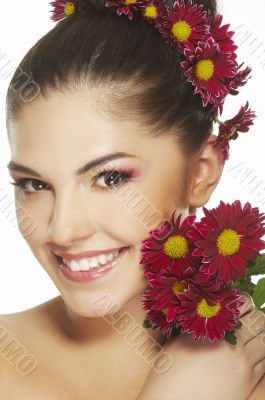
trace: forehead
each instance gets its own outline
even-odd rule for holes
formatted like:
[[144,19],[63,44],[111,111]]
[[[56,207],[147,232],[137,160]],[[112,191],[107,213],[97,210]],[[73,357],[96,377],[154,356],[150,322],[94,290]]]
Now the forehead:
[[30,104],[26,105],[12,128],[13,137],[21,147],[30,146],[52,146],[59,148],[61,144],[74,146],[84,142],[88,145],[93,145],[111,140],[113,142],[127,143],[131,144],[141,137],[145,127],[132,120],[117,121],[112,115],[105,112],[98,100],[93,97],[95,92],[77,90],[68,92],[50,91],[47,97],[40,96]]
[[82,162],[116,151],[125,151],[135,154],[141,159],[146,160],[156,158],[180,159],[182,154],[173,135],[164,135],[156,136],[138,121],[129,117],[118,121],[111,113],[107,113],[105,108],[101,108],[100,103],[95,101],[93,94],[88,89],[65,92],[53,91],[45,98],[40,96],[30,104],[27,104],[12,128],[12,158],[18,162],[25,163],[28,159],[37,168],[41,163],[44,154],[55,165],[64,160],[68,159],[70,168],[74,168]]

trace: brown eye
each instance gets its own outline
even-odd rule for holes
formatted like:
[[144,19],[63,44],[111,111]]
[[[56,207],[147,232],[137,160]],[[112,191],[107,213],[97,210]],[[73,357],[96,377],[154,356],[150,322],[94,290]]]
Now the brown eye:
[[109,188],[121,185],[130,180],[132,176],[132,173],[128,172],[124,172],[116,170],[112,170],[108,171],[104,171],[99,173],[95,178],[96,181],[100,182],[100,184],[96,186],[100,186],[104,188]]
[[30,193],[35,193],[44,190],[49,190],[49,186],[43,182],[39,180],[29,179],[23,178],[21,179],[20,179],[15,182],[9,182],[13,185],[19,187],[21,192]]

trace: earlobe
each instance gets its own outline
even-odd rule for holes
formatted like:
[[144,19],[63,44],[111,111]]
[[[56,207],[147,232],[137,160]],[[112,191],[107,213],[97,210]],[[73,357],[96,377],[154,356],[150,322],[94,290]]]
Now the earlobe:
[[190,187],[189,194],[189,206],[192,208],[202,207],[204,205],[208,202],[215,188],[220,180],[223,170],[224,166],[224,162],[220,152],[219,146],[212,147],[216,137],[216,136],[211,134],[207,141],[202,148],[196,157],[194,161]]

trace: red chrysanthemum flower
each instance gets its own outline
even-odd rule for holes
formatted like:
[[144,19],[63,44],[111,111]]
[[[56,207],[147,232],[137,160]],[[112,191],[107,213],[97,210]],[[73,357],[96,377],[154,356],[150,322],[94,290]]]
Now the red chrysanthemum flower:
[[228,87],[224,79],[234,77],[236,70],[236,64],[231,57],[231,54],[227,53],[223,53],[219,51],[219,46],[215,42],[213,38],[209,38],[206,42],[199,42],[194,52],[191,48],[184,49],[184,54],[187,60],[182,62],[181,65],[185,70],[184,74],[195,87],[194,93],[200,93],[204,108],[209,102],[215,105],[221,102],[221,104],[228,93]]
[[215,17],[214,18],[210,12],[208,14],[208,23],[210,26],[210,34],[218,45],[219,45],[221,54],[222,53],[231,53],[231,59],[236,60],[237,56],[235,52],[236,51],[238,47],[234,42],[232,38],[235,33],[236,32],[230,31],[229,32],[230,24],[228,24],[221,26],[223,18],[224,17],[220,14],[219,14]]
[[[147,310],[146,317],[151,324],[154,329],[157,328],[167,337],[171,336],[173,329],[175,325],[175,320],[171,315],[175,314],[174,307],[165,307],[161,309],[153,308],[155,301],[155,291],[146,289],[142,297],[142,305],[143,309]],[[169,318],[168,316],[169,310],[170,312]]]
[[224,122],[220,122],[219,129],[219,133],[215,142],[213,146],[220,144],[221,146],[221,152],[225,161],[229,159],[229,140],[233,140],[237,139],[239,132],[248,132],[251,125],[253,125],[253,121],[256,116],[255,112],[249,108],[249,103],[247,102],[245,106],[242,106],[236,116],[231,119]]
[[214,117],[216,117],[219,115],[217,114],[222,115],[223,110],[223,106],[226,98],[226,95],[222,96],[224,97],[214,99],[213,97],[211,105],[212,103],[211,111]]
[[58,21],[75,13],[77,8],[77,1],[75,0],[70,1],[62,0],[56,0],[50,2],[51,6],[53,6],[53,10],[51,10],[52,14],[51,19],[54,21]]
[[246,67],[244,70],[240,71],[240,69],[243,65],[245,63],[240,63],[242,64],[238,65],[236,74],[235,75],[233,78],[227,79],[227,83],[229,87],[229,94],[234,95],[236,95],[240,92],[237,91],[238,87],[240,87],[244,86],[251,77],[252,76],[247,76],[251,73],[252,69],[250,67]]
[[204,338],[207,334],[210,341],[221,340],[224,336],[226,331],[232,330],[237,325],[237,320],[240,316],[240,311],[239,307],[244,303],[240,299],[240,295],[238,290],[227,287],[216,293],[215,299],[210,299],[207,295],[203,295],[195,289],[186,291],[179,295],[181,305],[176,307],[177,317],[177,327],[179,327],[181,333],[193,333],[193,339],[196,341]]
[[[225,78],[224,80],[224,84],[227,89],[227,94],[236,95],[239,93],[237,89],[240,87],[244,86],[251,77],[252,76],[247,76],[251,73],[251,68],[247,66],[244,70],[240,70],[244,63],[241,63],[239,66],[236,62],[235,72],[236,71],[234,76],[229,78]],[[213,99],[212,106],[212,113],[216,115],[217,116],[219,112],[221,116],[221,113],[222,115],[225,97],[224,96],[221,100],[217,98],[218,99]]]
[[166,221],[159,229],[150,231],[151,237],[147,238],[142,241],[143,245],[140,250],[142,254],[140,264],[144,264],[150,272],[158,272],[166,269],[170,266],[170,269],[175,275],[180,276],[185,272],[195,268],[198,264],[198,260],[194,257],[191,254],[194,249],[193,241],[187,236],[187,232],[192,228],[194,220],[196,219],[196,215],[191,215],[185,218],[185,220],[181,223],[181,218],[182,214],[179,214],[176,220],[174,220],[176,209],[173,213],[170,221]]
[[161,26],[166,19],[168,14],[167,15],[168,6],[166,0],[146,0],[145,3],[140,6],[141,12],[142,15],[145,20],[153,25],[160,30]]
[[150,295],[153,299],[152,309],[156,309],[161,310],[165,308],[169,309],[167,314],[167,318],[168,322],[172,322],[175,316],[174,307],[179,304],[178,295],[179,293],[183,293],[184,290],[188,288],[187,278],[192,277],[192,273],[189,272],[180,277],[173,274],[168,271],[164,271],[163,273],[154,273],[146,270],[145,276],[147,277],[148,283],[150,287]]
[[220,281],[216,275],[209,275],[208,273],[196,272],[189,276],[185,279],[185,283],[186,283],[189,290],[196,289],[197,293],[202,295],[207,293],[207,297],[211,299],[216,297],[216,292],[220,291],[220,287],[223,283]]
[[140,8],[146,3],[146,0],[117,0],[113,1],[108,1],[105,6],[108,7],[117,7],[117,13],[119,16],[123,14],[127,15],[128,16],[130,20],[132,20],[134,15],[134,11],[139,12]]
[[188,235],[195,240],[195,244],[197,248],[193,252],[194,256],[203,257],[203,262],[200,271],[211,275],[217,273],[219,279],[230,283],[240,277],[244,277],[246,273],[246,269],[248,262],[253,261],[261,250],[265,248],[265,241],[261,239],[265,233],[265,213],[259,213],[258,207],[252,208],[249,202],[245,204],[242,209],[241,201],[237,200],[231,204],[226,204],[221,200],[219,206],[211,210],[203,209],[205,216],[198,222],[194,224],[195,229],[189,231]]
[[168,7],[168,16],[162,23],[160,31],[168,42],[174,45],[178,49],[182,50],[186,46],[194,46],[199,40],[203,40],[209,31],[209,27],[207,24],[206,18],[207,12],[202,10],[203,5],[193,5],[191,0],[186,3],[181,0],[176,0],[172,8]]

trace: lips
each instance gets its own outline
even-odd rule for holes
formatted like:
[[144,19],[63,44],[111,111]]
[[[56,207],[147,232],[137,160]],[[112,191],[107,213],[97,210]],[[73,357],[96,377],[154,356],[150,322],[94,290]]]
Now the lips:
[[87,271],[73,271],[66,265],[62,262],[62,258],[58,256],[56,256],[58,260],[60,272],[65,276],[68,280],[78,282],[86,282],[97,279],[109,273],[115,266],[120,260],[130,247],[124,247],[120,249],[120,251],[118,257],[107,264],[96,267]]

